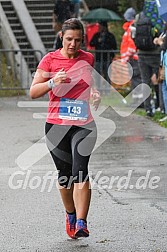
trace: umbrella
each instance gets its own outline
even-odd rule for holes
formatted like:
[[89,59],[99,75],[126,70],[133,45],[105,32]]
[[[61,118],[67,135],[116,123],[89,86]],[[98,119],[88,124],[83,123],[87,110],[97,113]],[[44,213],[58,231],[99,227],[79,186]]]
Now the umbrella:
[[167,23],[167,1],[165,0],[156,0],[157,5],[159,14],[163,20],[165,20]]
[[83,22],[84,21],[91,22],[108,21],[118,21],[122,19],[113,11],[108,9],[102,8],[96,8],[98,9],[94,9],[90,11],[82,17]]
[[158,32],[159,33],[163,32],[164,28],[164,22],[162,18],[160,16],[158,11],[157,4],[155,0],[145,0],[144,3],[144,8],[143,8],[145,15],[149,18],[150,18],[151,21],[153,26]]

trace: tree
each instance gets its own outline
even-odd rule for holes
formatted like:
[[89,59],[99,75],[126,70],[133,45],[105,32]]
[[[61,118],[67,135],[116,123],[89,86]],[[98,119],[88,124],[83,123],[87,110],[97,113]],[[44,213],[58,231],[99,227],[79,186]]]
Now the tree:
[[116,11],[117,9],[118,4],[118,0],[113,0],[115,1],[109,0],[98,0],[94,1],[90,0],[85,0],[86,4],[88,5],[89,9],[100,8],[106,8]]
[[135,12],[140,12],[142,10],[144,2],[144,0],[128,0],[130,1],[124,0],[118,0],[118,9],[119,13],[123,14],[126,10],[127,8],[132,7],[137,11]]

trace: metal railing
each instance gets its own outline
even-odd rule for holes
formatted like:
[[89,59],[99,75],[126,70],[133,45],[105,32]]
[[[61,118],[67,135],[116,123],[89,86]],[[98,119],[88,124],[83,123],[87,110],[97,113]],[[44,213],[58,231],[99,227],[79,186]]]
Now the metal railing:
[[[95,70],[101,75],[94,74],[97,76],[94,79],[95,84],[97,88],[101,93],[103,95],[109,95],[111,90],[111,86],[120,91],[129,91],[130,81],[127,81],[129,74],[129,70],[127,64],[123,64],[120,58],[120,51],[118,50],[88,50],[93,54],[94,54],[95,61],[94,66]],[[114,62],[114,64],[110,63]],[[115,62],[113,61],[118,60]]]
[[[40,58],[42,59],[43,55],[41,51],[39,50],[26,49],[22,50],[14,50],[10,49],[8,50],[4,49],[0,49],[0,90],[18,90],[16,89],[29,90],[32,81],[33,73],[35,72]],[[100,74],[99,76],[95,75],[94,80],[95,84],[99,91],[106,95],[110,93],[112,83],[111,78],[111,70],[109,66],[115,56],[119,58],[119,50],[109,50],[105,51],[101,50],[89,50],[95,57],[95,62],[94,67],[96,71]]]
[[43,55],[41,51],[39,50],[26,49],[22,50],[2,49],[0,49],[0,90],[6,90],[29,89],[32,81],[32,75],[33,73],[36,69],[38,63],[39,55],[42,60]]

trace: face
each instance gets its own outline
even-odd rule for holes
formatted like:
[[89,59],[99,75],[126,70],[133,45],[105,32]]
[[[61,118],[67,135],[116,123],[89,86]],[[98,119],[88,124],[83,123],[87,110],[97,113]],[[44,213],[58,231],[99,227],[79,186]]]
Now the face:
[[102,25],[99,26],[99,31],[102,32],[105,30],[105,27]]
[[63,37],[63,50],[65,54],[69,57],[75,57],[75,55],[77,54],[78,48],[79,50],[82,42],[82,31],[80,30],[66,30]]

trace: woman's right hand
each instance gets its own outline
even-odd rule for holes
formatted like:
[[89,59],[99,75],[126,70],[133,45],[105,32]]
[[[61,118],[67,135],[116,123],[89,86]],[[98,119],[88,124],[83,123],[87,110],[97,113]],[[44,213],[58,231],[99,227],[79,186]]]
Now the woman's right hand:
[[34,76],[30,89],[30,95],[32,99],[35,99],[40,97],[44,95],[53,88],[62,83],[67,79],[67,75],[63,68],[55,74],[52,78],[53,84],[55,86],[51,86],[51,88],[48,84],[48,80],[50,76],[48,72],[45,72],[45,71],[41,69],[37,69],[37,70]]
[[60,85],[58,84],[64,83],[67,78],[67,75],[63,67],[61,70],[57,72],[53,78],[52,78],[55,84],[55,86]]

